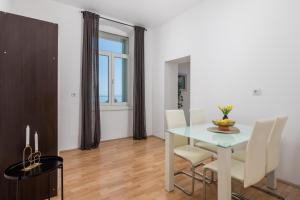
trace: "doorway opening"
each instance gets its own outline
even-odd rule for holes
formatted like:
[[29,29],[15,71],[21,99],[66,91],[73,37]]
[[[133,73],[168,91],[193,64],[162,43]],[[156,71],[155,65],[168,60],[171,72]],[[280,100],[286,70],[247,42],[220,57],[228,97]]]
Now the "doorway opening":
[[[191,78],[190,71],[190,56],[185,56],[187,57],[183,57],[168,61],[165,64],[165,86],[164,90],[165,100],[165,107],[164,105],[165,110],[177,109],[181,109],[184,111],[187,124],[188,126],[190,123],[190,76]],[[166,129],[166,122],[165,127]]]

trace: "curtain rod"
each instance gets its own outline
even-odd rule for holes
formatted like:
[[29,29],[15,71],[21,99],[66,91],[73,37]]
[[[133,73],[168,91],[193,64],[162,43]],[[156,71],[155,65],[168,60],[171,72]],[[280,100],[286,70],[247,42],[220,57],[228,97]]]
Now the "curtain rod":
[[[110,21],[116,23],[127,26],[135,28],[134,27],[136,26],[132,25],[118,21],[111,19],[103,17],[99,15],[99,18]],[[143,27],[145,30],[146,32],[147,30],[147,29]],[[84,11],[81,11],[82,14]]]

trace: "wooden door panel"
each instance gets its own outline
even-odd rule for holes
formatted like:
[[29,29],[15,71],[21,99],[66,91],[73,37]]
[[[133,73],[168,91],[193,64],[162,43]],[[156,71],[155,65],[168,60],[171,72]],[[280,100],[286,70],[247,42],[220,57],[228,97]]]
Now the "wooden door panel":
[[[34,139],[33,134],[35,130],[39,132],[39,149],[43,155],[57,155],[57,38],[57,25],[50,23],[6,13],[0,12],[0,98],[0,171],[3,175],[3,170],[10,164],[14,163],[22,159],[22,150],[25,144],[25,128],[28,123],[31,127],[31,135],[30,142],[34,149]],[[48,177],[44,176],[31,180],[26,181],[21,187],[21,192],[24,199],[32,200],[37,199],[42,199],[48,197]],[[9,182],[0,175],[0,199],[7,200],[14,199],[15,187],[14,183]],[[57,182],[56,171],[51,177],[51,195],[56,194]]]
[[9,45],[13,43],[21,43],[20,32],[19,27],[22,22],[22,20],[15,18],[8,19],[8,15],[1,13],[0,16],[1,27],[0,36],[0,46],[1,51],[0,58],[0,128],[0,171],[1,175],[0,178],[0,199],[6,200],[15,198],[15,184],[4,179],[3,174],[5,167],[22,159],[22,145],[25,141],[25,134],[24,137],[20,134],[25,130],[23,126],[23,101],[22,78],[22,71],[19,69],[22,64],[21,59],[15,57],[21,55],[22,49],[15,45]]

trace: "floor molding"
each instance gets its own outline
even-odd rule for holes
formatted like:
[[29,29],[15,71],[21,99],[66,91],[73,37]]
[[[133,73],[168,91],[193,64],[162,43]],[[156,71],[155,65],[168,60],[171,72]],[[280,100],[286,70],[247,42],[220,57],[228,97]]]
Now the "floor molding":
[[[127,139],[131,139],[132,137],[133,136],[130,136],[122,138],[111,139],[103,141],[100,141],[100,144],[103,143],[115,141]],[[70,149],[62,150],[58,152],[59,154],[63,153],[70,152],[78,150],[80,150],[79,146],[78,148],[74,148]],[[147,138],[154,137],[152,138],[156,138],[162,140],[164,139],[158,137],[154,135],[148,135]]]
[[278,178],[278,180],[277,178],[278,182],[280,182],[284,184],[292,186],[296,188],[300,189],[300,185],[293,183],[289,181],[288,181]]
[[80,149],[78,148],[71,148],[73,149],[62,150],[58,152],[59,155],[63,153],[65,153],[75,151]]

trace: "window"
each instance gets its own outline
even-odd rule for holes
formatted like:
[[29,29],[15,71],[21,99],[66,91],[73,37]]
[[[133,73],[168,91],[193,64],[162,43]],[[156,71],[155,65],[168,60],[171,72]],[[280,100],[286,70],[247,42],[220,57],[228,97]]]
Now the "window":
[[122,105],[127,104],[128,100],[128,38],[126,37],[104,32],[100,32],[99,45],[100,52],[99,53],[99,82],[100,86],[99,90],[100,98],[100,103],[103,105]]

